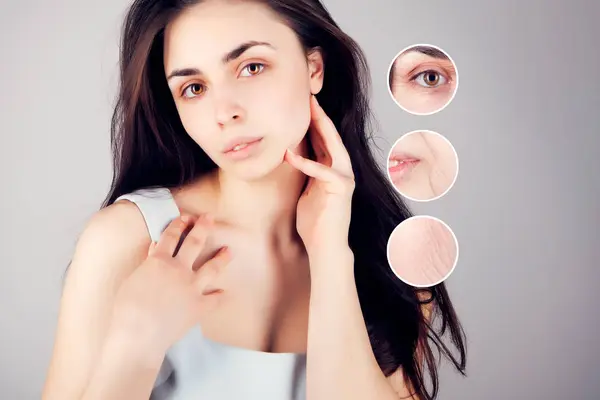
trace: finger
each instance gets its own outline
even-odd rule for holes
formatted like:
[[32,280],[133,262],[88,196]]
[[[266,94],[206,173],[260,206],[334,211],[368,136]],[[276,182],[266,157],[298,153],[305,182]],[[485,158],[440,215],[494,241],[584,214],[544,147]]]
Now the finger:
[[187,267],[191,270],[195,261],[201,253],[204,248],[210,229],[213,225],[213,221],[211,217],[205,215],[197,219],[191,229],[184,238],[179,249],[175,257]]
[[309,130],[310,144],[311,144],[315,154],[316,160],[317,161],[325,165],[330,166],[332,165],[332,160],[330,155],[323,141],[323,139],[317,132],[316,134],[314,129]]
[[231,251],[226,247],[221,247],[212,258],[207,261],[195,272],[196,276],[195,281],[199,289],[202,291],[209,289],[212,281],[221,273],[224,267],[230,263],[231,259]]
[[191,223],[193,223],[194,218],[189,215],[183,215],[172,220],[162,233],[157,244],[153,250],[154,254],[168,256],[172,257],[174,255],[182,235]]
[[285,159],[288,163],[305,174],[311,177],[328,182],[334,182],[338,177],[337,173],[328,167],[315,161],[305,158],[295,153],[288,149],[286,152]]
[[311,135],[321,138],[325,148],[332,160],[332,166],[340,164],[344,167],[348,166],[350,161],[349,156],[338,131],[334,124],[319,104],[315,96],[311,96]]

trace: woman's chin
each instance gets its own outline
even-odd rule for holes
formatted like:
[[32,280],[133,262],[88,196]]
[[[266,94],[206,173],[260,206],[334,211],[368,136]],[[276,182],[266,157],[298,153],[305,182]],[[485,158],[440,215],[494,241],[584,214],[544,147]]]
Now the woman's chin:
[[280,170],[283,164],[283,155],[280,157],[276,157],[264,155],[263,156],[238,162],[234,164],[228,163],[228,165],[222,165],[221,169],[224,172],[245,181],[255,181],[264,179],[270,177]]

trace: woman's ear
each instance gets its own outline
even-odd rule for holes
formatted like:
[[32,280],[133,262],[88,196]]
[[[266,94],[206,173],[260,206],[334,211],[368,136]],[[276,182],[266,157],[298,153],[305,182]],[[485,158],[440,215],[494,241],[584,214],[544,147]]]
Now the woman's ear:
[[324,63],[322,54],[321,49],[317,47],[318,48],[311,49],[307,55],[308,68],[309,76],[309,83],[311,94],[316,95],[321,91],[323,85],[324,71]]

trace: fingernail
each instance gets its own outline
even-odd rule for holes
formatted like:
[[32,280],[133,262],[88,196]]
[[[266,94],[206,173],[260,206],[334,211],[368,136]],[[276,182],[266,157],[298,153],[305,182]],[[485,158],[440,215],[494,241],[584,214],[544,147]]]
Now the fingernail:
[[191,216],[186,214],[187,215],[181,215],[180,218],[184,223],[188,223],[191,219]]

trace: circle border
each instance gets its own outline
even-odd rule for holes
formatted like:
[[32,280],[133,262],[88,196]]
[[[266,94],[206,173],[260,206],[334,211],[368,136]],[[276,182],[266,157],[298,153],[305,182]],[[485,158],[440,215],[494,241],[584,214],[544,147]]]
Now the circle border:
[[[449,278],[455,270],[459,260],[460,254],[460,248],[458,240],[454,232],[447,223],[440,219],[427,214],[422,214],[408,217],[396,226],[388,238],[386,246],[386,256],[389,268],[396,277],[404,283],[415,288],[429,288],[441,284]],[[434,283],[426,285],[419,285],[413,284],[400,277],[391,264],[389,255],[391,238],[398,227],[403,223],[412,219],[423,219],[427,218],[435,220],[445,226],[451,234],[454,240],[456,247],[456,256],[453,265],[447,274],[442,278]]]
[[[453,58],[444,50],[438,46],[425,43],[418,43],[406,47],[397,53],[392,59],[387,69],[386,80],[386,84],[387,90],[391,98],[396,105],[406,112],[413,115],[420,116],[426,116],[435,114],[440,112],[450,105],[454,99],[458,91],[460,81],[458,67]],[[419,46],[434,48],[444,53],[454,66],[456,77],[456,86],[454,92],[446,104],[439,108],[430,112],[424,113],[419,113],[410,111],[403,106],[394,98],[390,83],[390,74],[393,64],[400,55],[410,49]]]
[[[418,129],[406,133],[400,136],[391,147],[389,151],[385,162],[386,164],[386,174],[389,181],[393,187],[400,195],[409,200],[420,203],[426,203],[440,199],[448,193],[454,186],[458,178],[460,169],[460,163],[458,153],[450,140],[445,136],[436,131],[424,129]],[[409,135],[420,132],[434,134],[439,136],[449,144],[455,156],[456,164],[456,172],[452,181],[445,191],[438,195],[429,199],[424,200],[416,199],[402,193],[394,184],[391,178],[389,170],[389,159],[393,150],[400,140]]]

